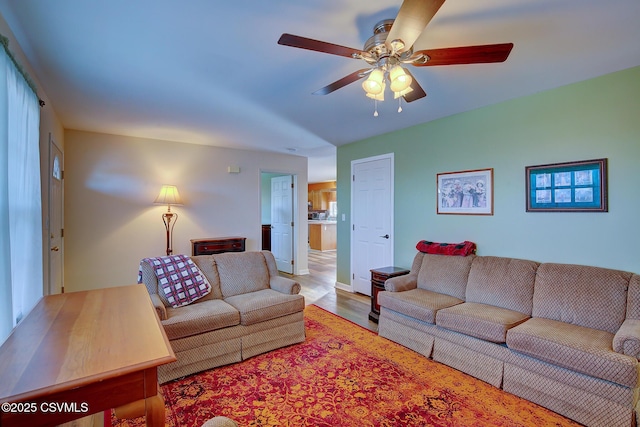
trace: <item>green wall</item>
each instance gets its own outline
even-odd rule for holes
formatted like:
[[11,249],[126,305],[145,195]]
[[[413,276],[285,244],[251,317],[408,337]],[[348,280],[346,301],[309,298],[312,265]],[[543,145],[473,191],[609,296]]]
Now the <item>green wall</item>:
[[[542,262],[559,262],[602,266],[640,273],[640,170],[640,66],[586,81],[463,113],[339,147],[337,151],[337,183],[339,215],[346,214],[346,221],[338,221],[338,262],[337,282],[350,285],[350,173],[352,160],[393,152],[395,157],[394,195],[395,199],[395,265],[409,267],[416,252],[415,245],[421,239],[443,242],[474,241],[478,246],[478,254],[530,259]],[[593,159],[608,158],[609,213],[525,213],[525,166]],[[436,174],[441,172],[494,168],[494,216],[436,215]]]

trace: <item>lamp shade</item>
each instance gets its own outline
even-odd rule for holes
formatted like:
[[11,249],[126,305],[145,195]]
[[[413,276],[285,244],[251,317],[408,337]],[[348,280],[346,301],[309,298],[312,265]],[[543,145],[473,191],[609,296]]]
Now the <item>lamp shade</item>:
[[163,185],[158,196],[157,197],[154,202],[155,204],[178,205],[184,205],[179,194],[177,187],[172,185]]
[[407,88],[401,91],[395,92],[394,93],[394,99],[396,99],[405,95],[413,91],[413,87],[412,89],[409,85]]
[[380,101],[384,101],[384,92],[386,87],[386,83],[384,82],[382,82],[381,86],[381,90],[379,93],[375,94],[370,93],[366,93],[366,96],[375,100]]
[[384,91],[384,74],[381,69],[376,68],[371,72],[369,76],[362,84],[362,86],[366,93],[370,95],[377,95]]
[[412,77],[406,73],[404,69],[401,66],[397,65],[390,70],[389,74],[389,78],[391,82],[390,89],[394,92],[402,92],[410,86],[412,82]]

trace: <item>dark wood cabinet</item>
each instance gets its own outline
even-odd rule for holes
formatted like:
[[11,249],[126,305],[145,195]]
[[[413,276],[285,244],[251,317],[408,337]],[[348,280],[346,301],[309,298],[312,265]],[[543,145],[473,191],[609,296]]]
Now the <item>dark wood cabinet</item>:
[[371,310],[369,315],[369,319],[377,323],[379,319],[380,309],[377,298],[380,291],[384,291],[384,284],[386,280],[390,278],[408,274],[410,270],[402,268],[389,266],[391,267],[376,268],[371,270]]
[[233,236],[231,237],[205,238],[191,240],[192,248],[192,256],[216,254],[226,252],[245,252],[245,246],[246,238],[242,237]]

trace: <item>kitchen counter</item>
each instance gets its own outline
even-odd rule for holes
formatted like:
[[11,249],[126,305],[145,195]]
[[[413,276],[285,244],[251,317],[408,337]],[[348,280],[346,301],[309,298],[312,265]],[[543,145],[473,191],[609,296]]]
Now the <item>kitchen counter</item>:
[[309,220],[309,245],[311,249],[323,251],[336,249],[337,231],[337,221],[319,220]]

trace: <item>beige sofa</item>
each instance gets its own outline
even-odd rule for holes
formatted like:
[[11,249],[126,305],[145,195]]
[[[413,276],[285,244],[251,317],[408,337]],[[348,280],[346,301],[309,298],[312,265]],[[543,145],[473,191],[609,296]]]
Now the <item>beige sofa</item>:
[[185,306],[173,308],[158,285],[158,280],[150,263],[144,260],[140,264],[141,281],[145,284],[177,358],[176,362],[158,367],[159,382],[163,383],[184,376],[212,368],[244,360],[252,356],[306,340],[303,313],[305,303],[300,291],[300,284],[293,280],[279,276],[273,255],[267,251],[216,254],[190,257],[211,284],[211,293]]
[[588,426],[635,426],[638,409],[640,340],[640,275],[596,267],[538,262],[510,258],[483,256],[449,256],[418,253],[408,275],[389,279],[378,296],[380,306],[379,335],[397,342],[439,362],[448,365]]

